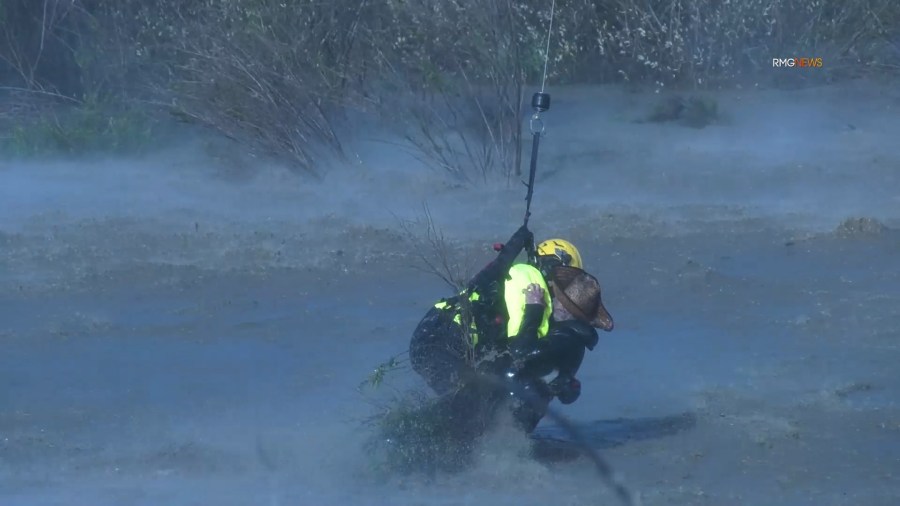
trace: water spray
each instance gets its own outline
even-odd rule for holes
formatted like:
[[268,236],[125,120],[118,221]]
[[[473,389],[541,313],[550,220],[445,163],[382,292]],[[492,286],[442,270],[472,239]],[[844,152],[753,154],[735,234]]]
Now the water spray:
[[480,373],[473,373],[467,376],[467,381],[474,383],[480,383],[489,387],[507,391],[521,402],[529,405],[534,408],[544,412],[546,417],[552,420],[568,435],[581,451],[591,462],[598,475],[605,485],[612,491],[619,503],[623,506],[640,506],[642,503],[639,495],[632,492],[620,477],[576,425],[554,408],[547,405],[533,392],[514,381]]

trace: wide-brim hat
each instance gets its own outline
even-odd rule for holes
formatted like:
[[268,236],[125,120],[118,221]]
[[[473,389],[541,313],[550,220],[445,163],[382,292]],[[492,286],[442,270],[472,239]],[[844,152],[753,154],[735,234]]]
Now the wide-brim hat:
[[576,318],[594,327],[607,331],[611,331],[614,325],[612,317],[602,303],[600,285],[598,279],[581,269],[568,266],[559,266],[552,270],[550,278],[553,289],[553,294],[570,314]]

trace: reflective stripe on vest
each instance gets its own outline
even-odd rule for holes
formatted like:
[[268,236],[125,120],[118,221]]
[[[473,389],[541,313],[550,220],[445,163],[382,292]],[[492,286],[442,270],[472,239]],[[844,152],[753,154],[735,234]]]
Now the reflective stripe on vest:
[[[454,310],[455,314],[453,320],[458,325],[463,326],[462,317],[462,307],[456,305],[452,305],[445,300],[441,300],[433,306],[442,310]],[[473,347],[478,344],[479,340],[478,330],[473,318],[469,324],[469,332]],[[480,296],[476,291],[469,295],[469,301],[472,302],[480,300]],[[464,295],[464,292],[460,294],[460,296]]]

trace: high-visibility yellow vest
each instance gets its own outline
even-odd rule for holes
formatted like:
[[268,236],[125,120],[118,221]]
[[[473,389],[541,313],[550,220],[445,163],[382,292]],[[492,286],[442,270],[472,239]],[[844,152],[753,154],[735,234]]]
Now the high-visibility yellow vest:
[[507,325],[507,338],[518,334],[524,316],[526,303],[525,288],[531,284],[537,284],[543,289],[544,297],[544,310],[541,323],[538,329],[538,337],[542,338],[546,336],[549,330],[549,322],[552,311],[550,295],[546,281],[538,269],[528,264],[515,264],[510,268],[509,275],[504,286],[504,299],[509,317]]
[[[552,307],[548,287],[539,270],[528,264],[515,264],[510,268],[507,278],[504,283],[503,294],[508,316],[506,335],[507,339],[518,334],[524,317],[526,303],[525,292],[526,287],[531,284],[538,284],[544,290],[544,310],[541,323],[538,329],[538,337],[542,338],[546,336],[549,330],[549,323]],[[434,305],[438,309],[455,311],[453,321],[463,327],[463,309],[459,303],[451,304],[446,298]],[[469,332],[473,346],[478,344],[479,337],[478,329],[473,317],[469,320]],[[476,292],[472,292],[468,297],[469,302],[476,302],[480,300],[480,295]],[[459,297],[465,297],[465,291]]]

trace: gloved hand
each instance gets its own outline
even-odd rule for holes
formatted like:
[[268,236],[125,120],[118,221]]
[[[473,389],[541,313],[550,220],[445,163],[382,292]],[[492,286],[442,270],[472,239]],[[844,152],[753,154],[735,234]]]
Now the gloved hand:
[[572,376],[559,376],[548,384],[551,392],[559,399],[562,404],[571,404],[579,398],[581,391],[581,382]]
[[494,249],[499,251],[498,257],[475,275],[469,283],[467,288],[471,291],[487,289],[491,285],[501,280],[503,277],[508,275],[508,270],[522,250],[526,245],[533,244],[533,235],[524,224],[514,233],[506,243],[498,248],[496,244]]
[[528,229],[527,225],[523,224],[511,237],[507,244],[512,243],[518,243],[522,245],[525,249],[533,248],[534,244],[534,236],[532,232]]
[[544,296],[544,289],[540,285],[536,283],[532,283],[527,286],[524,290],[525,296],[525,303],[530,305],[535,304],[543,306],[545,305]]

